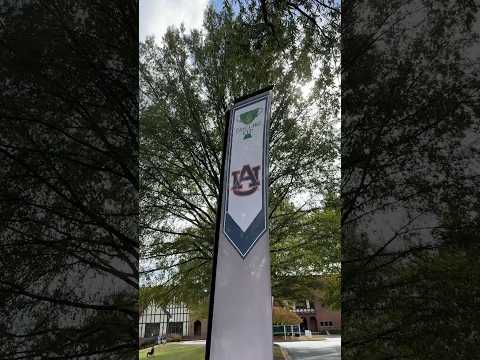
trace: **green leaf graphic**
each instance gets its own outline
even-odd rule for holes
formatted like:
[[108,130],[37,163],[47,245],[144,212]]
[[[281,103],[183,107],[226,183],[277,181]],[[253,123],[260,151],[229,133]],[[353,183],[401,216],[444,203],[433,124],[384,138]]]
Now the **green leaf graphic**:
[[254,121],[257,116],[259,112],[260,108],[256,108],[252,110],[251,110],[240,115],[240,121],[245,124],[247,125]]

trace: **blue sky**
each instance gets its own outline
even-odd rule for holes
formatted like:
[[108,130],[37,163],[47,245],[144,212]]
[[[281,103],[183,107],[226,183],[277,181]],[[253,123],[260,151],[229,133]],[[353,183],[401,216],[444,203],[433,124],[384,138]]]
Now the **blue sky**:
[[212,0],[211,3],[213,3],[216,9],[221,9],[221,8],[223,4],[223,0]]

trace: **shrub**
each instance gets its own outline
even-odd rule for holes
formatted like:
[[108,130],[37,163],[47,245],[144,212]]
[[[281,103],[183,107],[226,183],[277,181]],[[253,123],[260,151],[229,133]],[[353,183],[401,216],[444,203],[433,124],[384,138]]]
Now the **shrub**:
[[286,325],[297,325],[301,323],[302,319],[296,314],[292,312],[285,308],[277,306],[274,306],[272,312],[272,318],[273,324]]
[[180,335],[169,335],[167,338],[167,342],[178,342],[182,340],[182,336]]
[[154,345],[156,345],[157,342],[155,337],[151,337],[149,338],[144,338],[140,340],[139,348],[142,349],[146,348],[151,347]]

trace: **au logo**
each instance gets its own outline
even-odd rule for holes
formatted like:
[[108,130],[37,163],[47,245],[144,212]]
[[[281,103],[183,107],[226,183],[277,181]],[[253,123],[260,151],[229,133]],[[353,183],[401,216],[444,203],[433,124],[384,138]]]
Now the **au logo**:
[[245,196],[253,194],[258,188],[260,184],[259,179],[259,172],[260,166],[256,166],[252,168],[248,164],[243,166],[241,170],[232,172],[233,180],[233,185],[232,190],[236,196]]
[[243,138],[244,140],[252,137],[252,131],[255,124],[251,123],[256,119],[259,114],[260,108],[255,108],[255,109],[248,111],[244,113],[240,114],[240,121],[247,126],[246,128],[242,129],[243,131],[244,136]]

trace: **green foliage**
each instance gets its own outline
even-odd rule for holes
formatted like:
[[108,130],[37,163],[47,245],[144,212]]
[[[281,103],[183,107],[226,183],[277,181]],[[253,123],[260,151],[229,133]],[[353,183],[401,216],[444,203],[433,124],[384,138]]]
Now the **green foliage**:
[[139,246],[137,226],[138,212],[138,107],[136,103],[138,84],[135,51],[137,47],[138,7],[132,2],[116,3],[98,0],[64,1],[60,0],[40,1],[0,1],[0,121],[2,125],[0,143],[0,359],[78,358],[127,359],[135,357],[136,349],[132,340],[138,337],[138,268]]
[[[309,82],[314,83],[312,93],[327,91],[339,95],[334,85],[336,73],[335,56],[339,54],[334,40],[321,34],[320,28],[311,28],[311,21],[303,21],[301,12],[285,5],[263,8],[258,4],[242,2],[236,16],[227,2],[219,13],[209,6],[205,12],[203,31],[186,32],[181,28],[168,30],[159,46],[152,38],[140,45],[140,105],[141,135],[140,158],[141,182],[140,188],[142,257],[144,266],[141,279],[145,285],[154,285],[163,289],[157,293],[169,301],[175,296],[193,308],[204,309],[209,294],[217,200],[220,189],[219,183],[225,112],[235,98],[273,83],[274,91],[269,139],[269,213],[273,277],[278,278],[293,274],[324,273],[338,272],[339,254],[338,208],[331,207],[328,199],[338,191],[338,172],[336,163],[339,146],[335,123],[338,119],[338,103],[331,102],[326,95],[322,104],[302,94],[302,87]],[[337,18],[325,14],[325,29],[331,29]]]
[[318,299],[321,304],[326,307],[332,310],[341,310],[341,274],[336,274],[322,278],[322,284],[320,288],[313,291],[314,295],[313,296],[314,299]]
[[205,301],[199,303],[197,302],[192,305],[191,304],[189,309],[190,311],[190,317],[193,319],[197,319],[199,320],[208,318],[209,304]]
[[272,310],[272,320],[273,324],[278,325],[299,325],[302,321],[302,319],[295,313],[285,308],[277,306],[274,306]]
[[472,164],[478,164],[478,150],[479,114],[478,82],[479,64],[474,53],[478,44],[479,32],[471,30],[471,16],[479,10],[473,2],[423,1],[370,1],[358,2],[346,1],[342,5],[349,15],[345,17],[342,87],[342,224],[343,232],[342,255],[342,357],[349,359],[383,359],[394,358],[432,360],[477,358],[480,350],[477,333],[479,297],[478,286],[480,276],[478,239],[479,221],[478,172]]
[[153,286],[155,287],[141,287],[139,290],[139,303],[141,310],[146,307],[153,303],[155,303],[161,306],[165,306],[168,304],[164,302],[168,299],[167,293],[167,289],[164,287],[159,287]]

